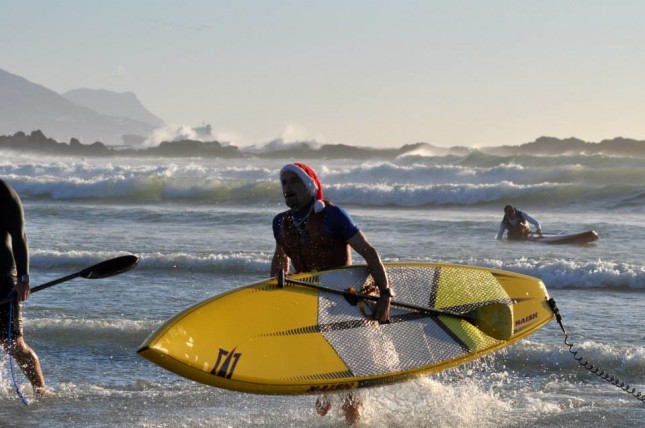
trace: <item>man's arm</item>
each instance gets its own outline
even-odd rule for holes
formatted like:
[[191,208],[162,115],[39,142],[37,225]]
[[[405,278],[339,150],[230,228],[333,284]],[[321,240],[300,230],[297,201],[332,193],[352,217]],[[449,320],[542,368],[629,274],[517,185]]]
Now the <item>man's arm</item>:
[[30,290],[29,281],[21,282],[22,277],[29,274],[29,256],[28,243],[24,218],[24,213],[22,203],[18,195],[13,188],[6,186],[10,196],[6,209],[7,213],[6,217],[8,221],[7,230],[11,237],[12,247],[12,251],[16,266],[18,278],[18,282],[16,287],[17,297],[19,301],[23,301],[28,298]]
[[506,226],[503,221],[500,223],[500,227],[497,235],[496,238],[498,240],[502,239],[506,228]]
[[271,271],[270,276],[274,277],[278,275],[280,271],[283,271],[285,274],[289,272],[290,265],[290,261],[282,245],[276,244],[274,253],[271,264]]
[[359,254],[361,255],[366,262],[372,276],[381,293],[374,316],[381,323],[388,323],[390,314],[390,297],[383,292],[390,287],[385,269],[378,253],[367,240],[363,233],[359,231],[348,240],[348,244]]
[[535,226],[536,230],[537,233],[541,235],[542,232],[540,223],[534,218],[528,214],[524,212],[522,214],[525,220]]
[[290,260],[281,242],[281,225],[284,218],[284,214],[277,214],[272,221],[272,228],[274,237],[276,244],[271,264],[270,276],[274,277],[278,275],[281,270],[286,274],[289,272],[290,264]]

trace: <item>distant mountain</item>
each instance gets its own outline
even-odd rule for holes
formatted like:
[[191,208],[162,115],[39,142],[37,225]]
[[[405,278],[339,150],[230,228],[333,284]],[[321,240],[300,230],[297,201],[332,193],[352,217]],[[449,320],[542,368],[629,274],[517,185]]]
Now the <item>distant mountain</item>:
[[101,89],[97,90],[81,88],[68,91],[62,94],[62,96],[77,105],[85,107],[105,115],[119,117],[125,117],[149,124],[157,128],[161,127],[165,125],[164,121],[147,110],[133,92],[118,93]]
[[103,114],[86,107],[78,105],[59,94],[40,85],[31,82],[21,77],[0,69],[0,134],[11,134],[22,131],[27,132],[34,130],[39,130],[57,140],[68,141],[72,138],[76,138],[82,142],[87,143],[98,141],[113,145],[121,145],[123,134],[148,135],[157,127],[155,125],[127,117],[121,117]]
[[593,155],[630,156],[645,157],[645,141],[618,137],[608,140],[604,140],[598,143],[586,142],[577,138],[570,138],[562,139],[544,136],[538,138],[533,142],[522,144],[518,146],[506,146],[481,148],[481,151],[491,154],[504,156],[527,155],[547,156],[564,155]]
[[51,154],[69,156],[153,156],[176,157],[231,158],[299,159],[353,159],[357,160],[376,159],[392,159],[402,157],[467,156],[483,153],[490,155],[507,157],[527,155],[535,156],[607,155],[645,158],[645,141],[621,138],[594,143],[588,143],[574,138],[563,140],[550,137],[540,137],[534,142],[516,146],[489,147],[478,149],[462,147],[440,148],[427,143],[417,143],[403,146],[398,149],[381,149],[349,146],[338,144],[323,145],[318,147],[306,142],[293,143],[291,151],[282,145],[263,151],[254,150],[250,151],[215,141],[198,141],[194,140],[166,141],[155,147],[133,148],[107,146],[100,142],[89,144],[83,144],[76,139],[71,139],[68,145],[45,136],[41,131],[33,131],[28,135],[21,131],[9,136],[0,136],[0,150]]

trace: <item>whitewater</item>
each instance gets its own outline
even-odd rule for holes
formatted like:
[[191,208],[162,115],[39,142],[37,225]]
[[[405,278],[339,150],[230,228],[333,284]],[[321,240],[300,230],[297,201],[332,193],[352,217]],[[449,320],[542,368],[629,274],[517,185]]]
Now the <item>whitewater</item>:
[[[272,216],[285,209],[277,173],[286,162],[304,161],[318,171],[326,198],[347,210],[386,262],[412,261],[465,264],[507,270],[541,278],[558,305],[569,339],[586,359],[645,393],[645,264],[643,260],[645,229],[645,170],[642,158],[599,155],[497,156],[475,151],[462,156],[413,154],[393,159],[272,159],[265,157],[225,159],[142,157],[53,157],[5,151],[0,153],[0,177],[17,189],[24,203],[31,254],[32,286],[51,281],[113,257],[132,253],[141,258],[138,267],[122,275],[98,280],[76,279],[33,294],[25,306],[25,338],[39,355],[51,394],[36,400],[24,376],[14,366],[17,385],[30,403],[26,407],[17,396],[7,355],[0,366],[0,415],[4,421],[19,420],[21,426],[148,427],[345,426],[341,414],[334,411],[324,418],[315,414],[313,396],[266,396],[237,393],[204,386],[169,373],[138,356],[135,351],[148,334],[178,312],[213,295],[268,277],[274,243],[271,228]],[[561,329],[554,321],[535,334],[502,351],[472,363],[409,382],[365,390],[365,404],[361,426],[380,427],[525,427],[637,427],[645,420],[645,403],[581,367],[565,346]],[[505,204],[513,204],[539,220],[545,233],[563,233],[594,229],[601,237],[594,244],[557,246],[526,242],[495,241]],[[354,253],[355,264],[363,261]]]

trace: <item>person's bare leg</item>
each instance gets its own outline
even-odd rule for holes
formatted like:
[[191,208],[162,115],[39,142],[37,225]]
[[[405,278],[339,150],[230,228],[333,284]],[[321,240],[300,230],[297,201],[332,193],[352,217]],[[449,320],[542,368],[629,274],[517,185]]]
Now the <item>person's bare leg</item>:
[[14,340],[12,352],[16,361],[30,382],[32,386],[35,395],[38,396],[44,395],[46,386],[39,359],[35,352],[26,344],[22,336]]
[[357,424],[360,420],[360,412],[362,405],[362,399],[359,393],[356,391],[347,394],[344,402],[342,408],[345,414],[345,418],[347,423],[352,424]]
[[326,394],[321,396],[316,400],[316,409],[317,413],[321,416],[325,416],[328,412],[332,406],[330,398]]

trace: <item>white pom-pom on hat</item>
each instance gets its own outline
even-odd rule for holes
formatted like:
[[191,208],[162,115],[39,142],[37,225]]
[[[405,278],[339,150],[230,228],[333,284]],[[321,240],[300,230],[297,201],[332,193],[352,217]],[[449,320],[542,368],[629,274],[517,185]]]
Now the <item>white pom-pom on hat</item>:
[[287,164],[280,170],[280,177],[285,172],[289,171],[298,175],[298,176],[304,184],[310,195],[315,198],[314,207],[314,211],[317,213],[321,212],[325,207],[323,192],[321,183],[317,175],[313,169],[304,163],[297,162],[295,163]]

